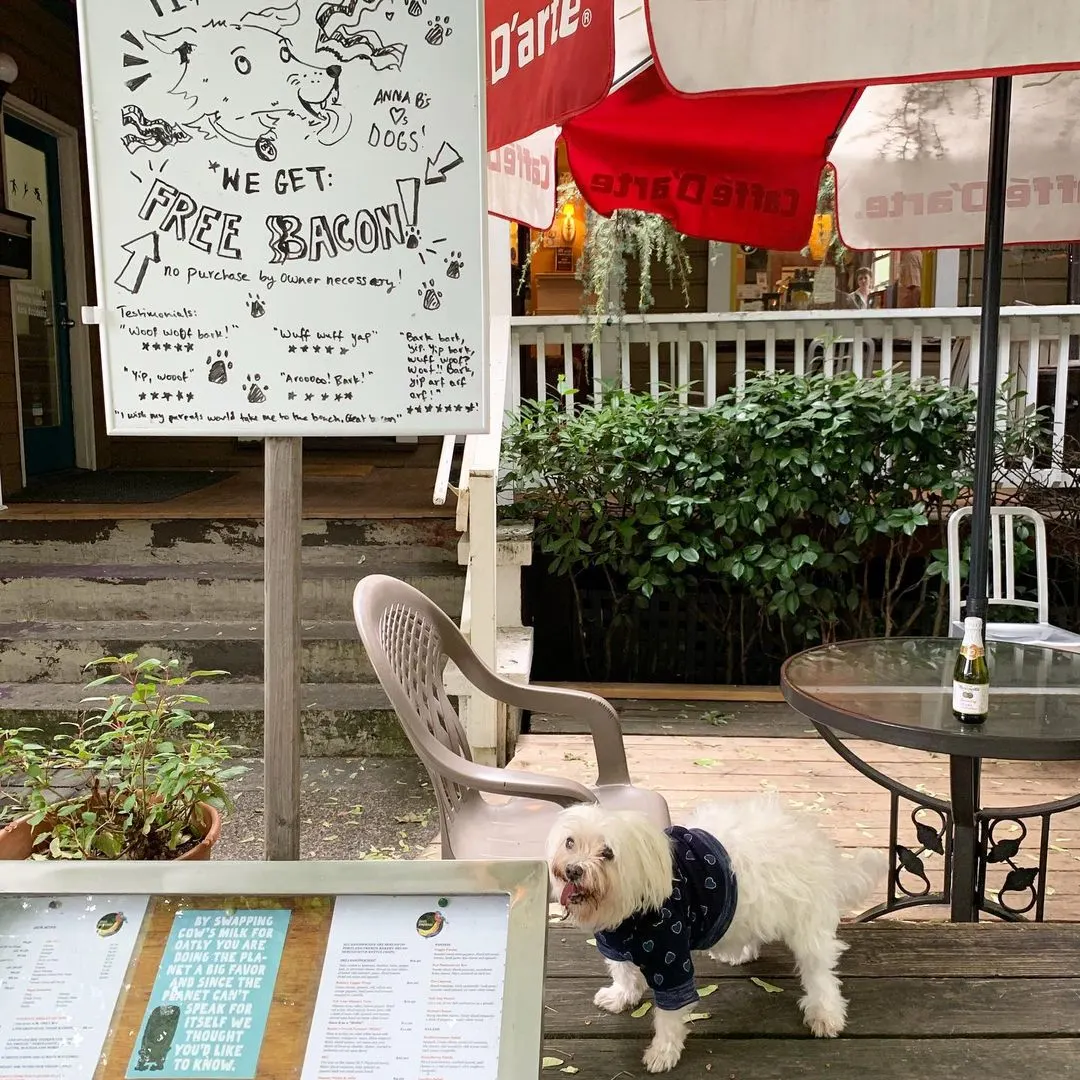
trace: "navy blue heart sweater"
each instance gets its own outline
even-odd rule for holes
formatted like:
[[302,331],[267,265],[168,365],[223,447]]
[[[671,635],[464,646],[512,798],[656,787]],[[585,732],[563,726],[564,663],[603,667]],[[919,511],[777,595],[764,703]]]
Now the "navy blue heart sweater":
[[716,838],[704,831],[676,826],[665,830],[671,841],[673,860],[672,892],[660,908],[637,912],[615,929],[596,933],[597,950],[609,960],[633,962],[642,972],[654,994],[656,1007],[665,1010],[677,1010],[698,1000],[691,951],[710,949],[723,937],[732,922],[737,904],[737,883],[728,853]]

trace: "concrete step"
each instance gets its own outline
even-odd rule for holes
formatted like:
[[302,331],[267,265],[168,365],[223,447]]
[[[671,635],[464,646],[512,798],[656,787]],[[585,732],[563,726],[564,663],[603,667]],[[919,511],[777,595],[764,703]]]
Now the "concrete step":
[[[78,519],[45,521],[10,519],[0,515],[0,564],[29,563],[119,564],[178,563],[248,563],[261,560],[263,532],[262,521],[245,519],[211,521],[174,519],[116,520]],[[458,536],[453,519],[434,517],[378,521],[317,519],[303,521],[304,562],[308,565],[331,565],[363,561],[371,568],[392,573],[411,562],[456,563]]]
[[[234,682],[260,682],[263,677],[263,626],[260,622],[95,621],[91,622],[49,621],[0,624],[0,683],[85,682],[85,664],[103,656],[131,654],[179,659],[186,670],[226,669]],[[374,676],[353,621],[306,621],[302,627],[302,679],[312,683],[342,683],[374,681]]]
[[[5,618],[12,621],[150,620],[190,619],[257,622],[262,619],[264,603],[263,563],[227,563],[86,565],[63,563],[0,563],[0,590]],[[302,618],[343,621],[351,617],[351,597],[357,581],[374,570],[360,561],[348,563],[304,566],[302,588]],[[456,620],[460,617],[464,577],[459,567],[441,562],[430,564],[411,562],[400,569],[397,575],[426,594]]]
[[[305,684],[302,688],[301,724],[303,741],[302,752],[308,756],[394,756],[412,753],[396,716],[381,688],[373,684]],[[0,684],[0,728],[25,726],[41,729],[47,738],[59,733],[81,713],[80,704],[87,695],[81,683]],[[263,685],[210,682],[197,690],[210,704],[191,708],[196,719],[213,722],[217,730],[227,741],[243,748],[236,756],[261,756],[263,741]]]

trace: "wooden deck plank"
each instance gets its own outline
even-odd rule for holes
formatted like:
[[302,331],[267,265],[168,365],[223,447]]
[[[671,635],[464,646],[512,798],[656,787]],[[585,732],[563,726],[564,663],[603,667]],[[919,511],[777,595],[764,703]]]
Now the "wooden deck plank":
[[[782,701],[683,701],[640,699],[611,699],[618,711],[624,733],[630,735],[666,735],[705,736],[723,734],[728,736],[763,737],[817,738],[817,732],[806,719]],[[577,719],[560,715],[532,714],[529,724],[531,734],[588,734],[588,725]]]
[[[440,507],[432,503],[435,468],[410,466],[362,468],[345,461],[339,471],[345,475],[328,475],[326,467],[310,472],[305,468],[302,512],[305,519],[351,519],[440,518],[453,517],[455,510],[452,501]],[[234,475],[209,487],[154,504],[80,503],[11,503],[4,512],[5,519],[34,521],[157,519],[207,520],[244,518],[261,519],[264,507],[263,469],[254,467],[237,469]]]
[[[929,979],[979,979],[993,977],[1024,979],[1080,979],[1080,928],[1068,923],[1022,924],[987,923],[964,925],[937,923],[917,924],[883,921],[867,925],[843,925],[839,936],[850,946],[840,959],[837,971],[844,978],[885,978],[898,976]],[[588,979],[591,985],[604,978],[605,968],[601,955],[582,932],[555,922],[549,928],[547,952],[547,979]],[[791,976],[793,969],[792,955],[780,946],[769,946],[755,963],[736,968],[714,962],[705,953],[694,956],[698,984],[725,979],[745,980],[751,976],[773,979]],[[1074,1000],[1068,1007],[1080,1016]]]
[[[845,1037],[857,1038],[940,1037],[962,1032],[968,1036],[1080,1036],[1080,1009],[1062,1007],[1080,993],[1080,981],[1067,979],[936,979],[906,978],[895,980],[862,977],[845,979],[844,992],[850,1003]],[[803,993],[797,978],[777,977],[769,983],[784,992],[767,992],[744,977],[719,980],[717,989],[694,1008],[706,1016],[693,1022],[693,1035],[707,1037],[809,1037],[796,1003]],[[646,1038],[653,1018],[608,1014],[593,1005],[593,996],[605,979],[552,979],[545,994],[545,1037],[641,1039]],[[897,1008],[902,994],[904,1008]]]
[[720,703],[741,702],[780,702],[784,701],[781,687],[754,685],[627,683],[548,682],[541,684],[558,688],[576,689],[599,695],[614,701],[663,702],[677,701],[681,703],[690,702]]
[[[918,925],[886,922],[869,925],[844,925],[840,933],[849,946],[838,967],[849,1003],[848,1028],[838,1040],[813,1040],[802,1024],[797,1002],[801,994],[789,954],[773,946],[757,963],[734,969],[698,955],[697,985],[716,987],[698,1004],[683,1057],[673,1076],[714,1076],[728,1080],[968,1080],[972,1077],[1030,1075],[1063,1080],[1074,1075],[1080,1052],[1080,937],[1075,926],[1056,924]],[[583,933],[554,921],[549,927],[543,1054],[550,1064],[538,1074],[549,1079],[569,1067],[580,1080],[646,1080],[641,1056],[653,1032],[651,1016],[607,1015],[592,1005],[592,995],[606,980],[602,958]],[[750,981],[757,975],[783,991],[772,994]]]
[[[725,1080],[930,1080],[972,1080],[977,1077],[1026,1075],[1053,1080],[1065,1080],[1076,1075],[1078,1047],[1075,1038],[1051,1039],[843,1039],[839,1041],[808,1039],[710,1039],[691,1036],[673,1077],[715,1077]],[[610,1039],[556,1040],[544,1044],[544,1052],[577,1069],[576,1080],[645,1080],[650,1076],[639,1060],[648,1038],[645,1032],[639,1042]],[[559,1067],[540,1069],[541,1080],[559,1076]]]

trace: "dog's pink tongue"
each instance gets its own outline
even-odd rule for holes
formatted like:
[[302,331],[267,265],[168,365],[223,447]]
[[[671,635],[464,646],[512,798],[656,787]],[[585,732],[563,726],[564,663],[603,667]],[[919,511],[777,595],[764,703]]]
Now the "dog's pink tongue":
[[563,907],[568,907],[578,890],[575,884],[568,882],[563,887],[560,898],[560,902]]

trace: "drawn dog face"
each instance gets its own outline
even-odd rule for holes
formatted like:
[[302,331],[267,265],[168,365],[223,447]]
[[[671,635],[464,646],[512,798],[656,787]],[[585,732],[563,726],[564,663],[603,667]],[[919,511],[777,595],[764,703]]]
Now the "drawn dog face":
[[182,73],[170,93],[183,101],[188,111],[186,123],[195,126],[205,120],[211,134],[242,144],[253,142],[275,126],[286,115],[302,116],[316,132],[321,143],[332,144],[346,134],[352,119],[340,109],[339,84],[341,69],[338,64],[322,67],[302,61],[294,54],[292,43],[281,31],[300,19],[298,3],[287,6],[248,13],[238,22],[215,20],[162,35],[146,34],[146,39],[160,51],[178,58]]

